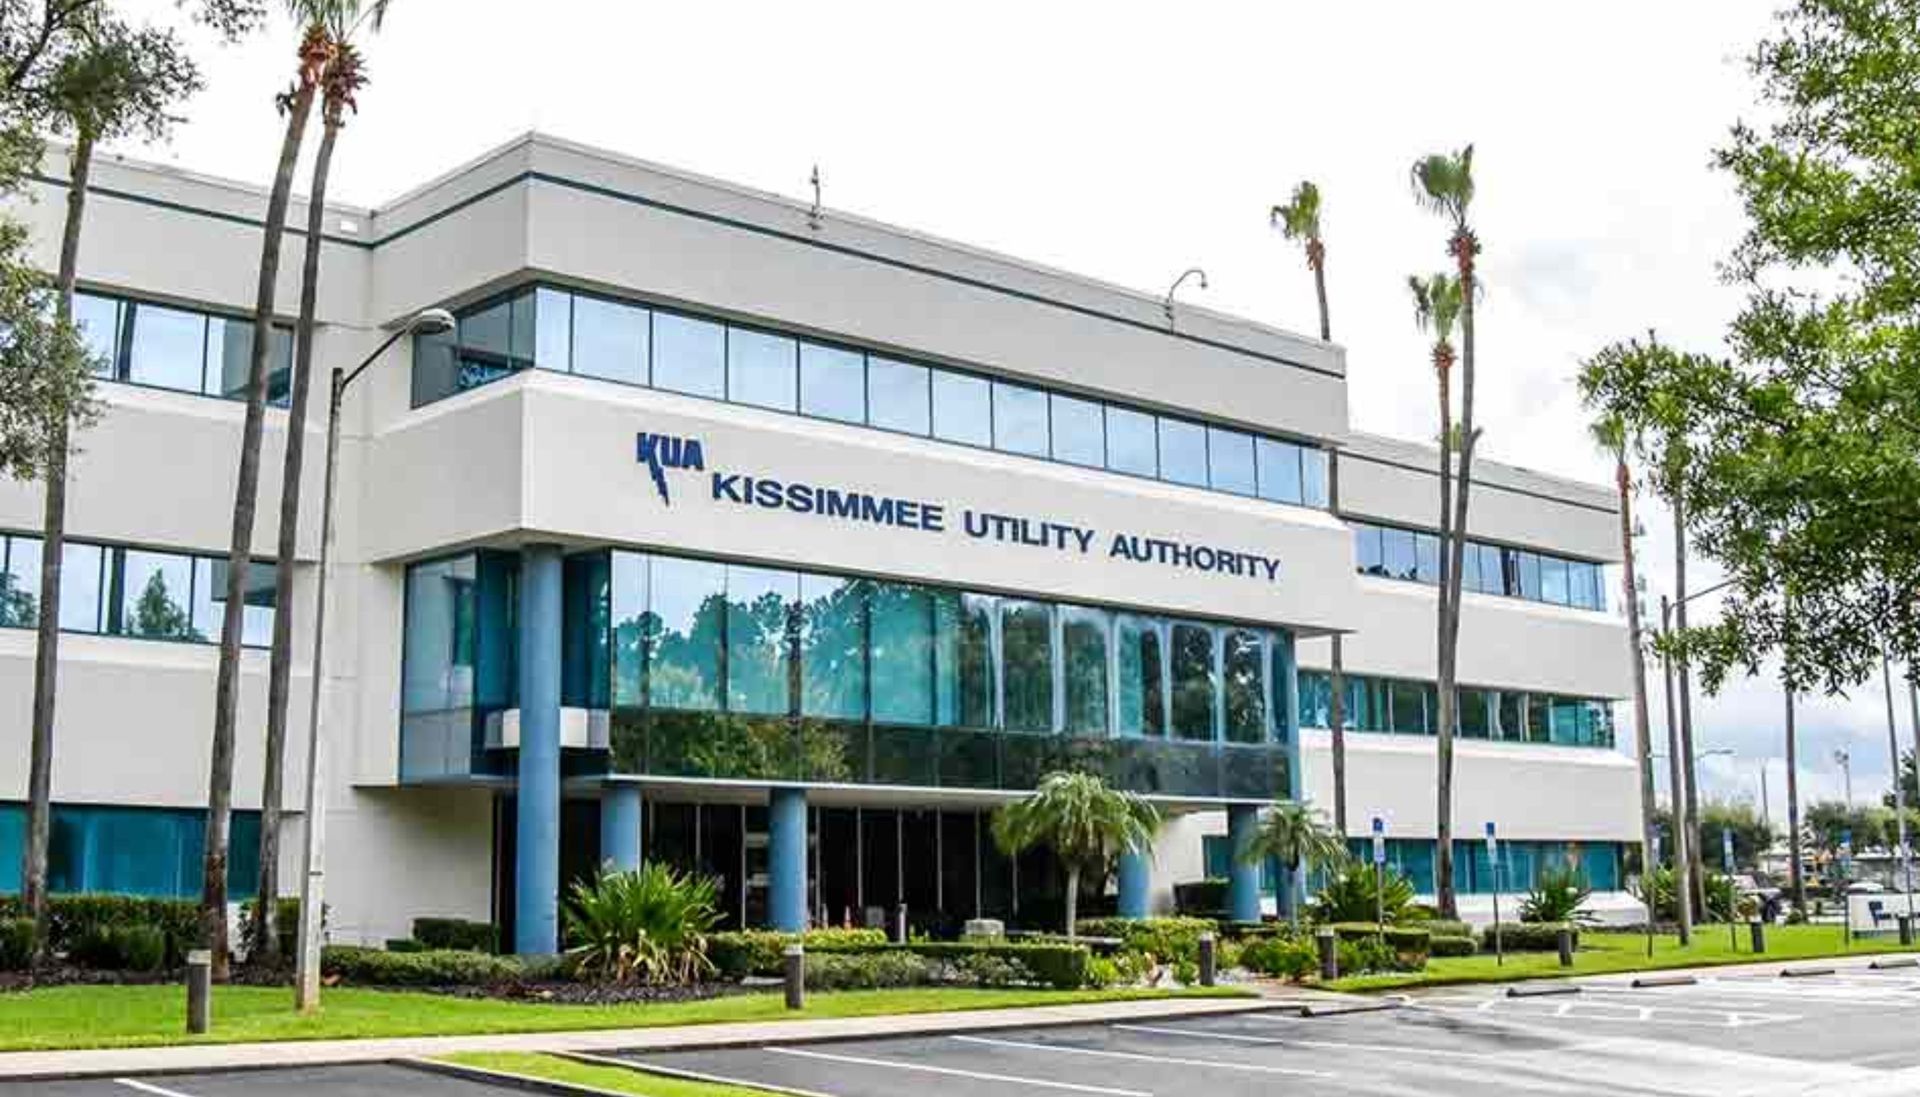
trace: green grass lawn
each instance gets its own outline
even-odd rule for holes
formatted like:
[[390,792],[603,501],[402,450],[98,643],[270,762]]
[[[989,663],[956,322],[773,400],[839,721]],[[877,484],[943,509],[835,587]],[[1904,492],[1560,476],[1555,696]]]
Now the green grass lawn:
[[682,1079],[619,1067],[586,1064],[554,1056],[529,1053],[499,1052],[454,1053],[443,1058],[447,1062],[499,1072],[643,1097],[766,1097],[766,1091]]
[[[1135,990],[1079,991],[924,988],[810,994],[805,1011],[789,1012],[779,993],[754,993],[683,1003],[589,1006],[466,999],[426,993],[340,988],[325,990],[321,1012],[305,1018],[293,1013],[291,989],[227,986],[215,988],[212,1032],[191,1038],[185,1032],[185,992],[177,986],[66,986],[0,995],[0,1051],[146,1046],[176,1044],[563,1031],[796,1019],[809,1019],[1055,1005],[1174,996],[1166,992]],[[1247,991],[1219,987],[1212,991],[1180,992],[1189,996],[1240,996]]]
[[1757,957],[1750,951],[1746,926],[1738,927],[1737,948],[1724,925],[1709,925],[1696,930],[1691,945],[1682,949],[1675,936],[1655,936],[1653,957],[1647,955],[1645,934],[1582,932],[1573,968],[1560,968],[1556,952],[1508,954],[1502,966],[1491,953],[1465,957],[1431,959],[1423,972],[1349,977],[1327,985],[1340,990],[1378,990],[1437,985],[1493,982],[1568,975],[1589,975],[1724,964],[1792,960],[1902,951],[1896,937],[1855,938],[1849,950],[1838,925],[1768,926],[1766,954]]

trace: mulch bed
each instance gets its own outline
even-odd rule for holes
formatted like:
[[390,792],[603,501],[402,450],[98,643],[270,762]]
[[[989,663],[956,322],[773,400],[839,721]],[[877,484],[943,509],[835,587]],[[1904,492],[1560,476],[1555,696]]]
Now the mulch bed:
[[593,1006],[642,1003],[676,1003],[717,998],[764,990],[732,983],[705,983],[687,987],[559,981],[532,981],[480,986],[423,987],[406,989],[442,994],[452,997]]

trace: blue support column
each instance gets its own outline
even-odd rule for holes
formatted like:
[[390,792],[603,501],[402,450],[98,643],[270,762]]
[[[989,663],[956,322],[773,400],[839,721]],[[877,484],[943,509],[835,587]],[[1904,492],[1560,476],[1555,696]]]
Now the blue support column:
[[643,798],[639,786],[631,783],[610,783],[603,788],[601,800],[601,861],[619,872],[639,869],[642,859]]
[[1118,860],[1118,914],[1124,918],[1144,919],[1150,916],[1150,896],[1151,878],[1150,857],[1146,851],[1120,853]]
[[807,875],[808,814],[805,789],[780,786],[771,790],[769,806],[769,915],[772,929],[784,932],[801,932],[806,929],[807,919],[806,887]]
[[516,850],[515,952],[524,955],[552,955],[558,952],[558,921],[561,799],[560,738],[562,618],[562,553],[557,545],[529,545],[522,551],[518,623],[519,726]]
[[1232,804],[1227,809],[1231,857],[1229,868],[1229,912],[1233,920],[1244,922],[1260,921],[1261,906],[1258,863],[1249,863],[1244,856],[1246,850],[1251,846],[1258,828],[1260,806],[1255,804]]

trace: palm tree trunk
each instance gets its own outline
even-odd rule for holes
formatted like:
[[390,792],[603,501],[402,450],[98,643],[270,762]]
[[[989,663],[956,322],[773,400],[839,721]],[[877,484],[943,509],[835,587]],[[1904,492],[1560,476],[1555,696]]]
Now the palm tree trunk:
[[1324,273],[1324,251],[1320,258],[1313,262],[1313,268],[1320,326],[1320,336],[1323,341],[1330,341],[1330,324],[1327,294]]
[[[232,524],[216,690],[203,873],[201,942],[212,951],[214,978],[223,981],[228,973],[226,906],[234,750],[239,681],[243,604],[256,508],[274,303],[282,240],[297,159],[315,94],[313,82],[303,78],[289,105],[286,129],[265,219],[255,307],[246,404]],[[276,605],[276,619],[291,607]]]
[[1436,767],[1437,816],[1435,896],[1442,918],[1454,918],[1451,896],[1452,723],[1454,706],[1453,663],[1450,652],[1450,610],[1448,575],[1452,537],[1453,445],[1450,380],[1451,364],[1450,352],[1436,347],[1440,422],[1440,484],[1439,561],[1441,569],[1436,617],[1437,686]]
[[1080,869],[1077,864],[1070,864],[1067,868],[1066,893],[1065,899],[1066,935],[1070,941],[1076,937],[1078,896],[1080,876]]
[[[63,411],[47,424],[49,435],[45,489],[40,589],[29,767],[29,819],[22,880],[25,906],[35,925],[34,961],[36,968],[46,955],[46,900],[50,836],[52,756],[58,673],[59,616],[66,509],[69,420]],[[57,318],[64,323],[71,323],[77,275],[77,263],[95,136],[83,129],[71,150],[66,214],[57,275]]]
[[1642,873],[1644,882],[1653,867],[1653,852],[1655,844],[1655,786],[1651,755],[1649,710],[1646,689],[1646,674],[1637,585],[1631,504],[1631,476],[1623,452],[1617,456],[1616,477],[1620,499],[1623,570],[1623,595],[1628,618],[1634,694],[1633,698],[1643,826]]
[[[295,559],[297,551],[303,463],[312,369],[315,317],[325,221],[325,199],[332,158],[340,127],[337,110],[331,102],[323,105],[323,135],[314,164],[308,204],[299,318],[297,322],[281,494],[276,562],[276,608],[270,662],[258,877],[250,954],[271,964],[279,959],[278,912],[280,835],[291,671]],[[316,679],[309,687],[318,691],[322,684]]]
[[1465,227],[1456,235],[1462,299],[1461,322],[1461,441],[1451,545],[1441,545],[1451,558],[1443,568],[1443,598],[1448,635],[1442,649],[1442,724],[1440,728],[1438,753],[1440,762],[1438,835],[1439,845],[1436,858],[1436,901],[1443,918],[1457,918],[1451,839],[1452,772],[1454,733],[1451,714],[1454,702],[1461,600],[1461,583],[1468,518],[1473,456],[1478,434],[1474,423],[1475,355],[1475,251],[1477,243]]
[[[1698,766],[1691,716],[1689,664],[1683,657],[1677,663],[1679,719],[1682,764],[1686,774],[1686,790],[1684,800],[1685,823],[1689,831],[1690,880],[1694,891],[1696,910],[1706,911],[1705,863],[1701,845],[1698,794]],[[1675,538],[1675,626],[1683,634],[1687,628],[1687,610],[1686,539],[1684,502],[1679,497],[1679,483],[1671,483],[1669,492],[1673,515]]]

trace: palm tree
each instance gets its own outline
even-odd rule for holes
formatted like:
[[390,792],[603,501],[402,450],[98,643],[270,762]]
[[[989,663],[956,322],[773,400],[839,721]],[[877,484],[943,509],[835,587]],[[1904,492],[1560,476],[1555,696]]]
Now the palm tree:
[[[1691,679],[1688,661],[1681,652],[1676,665],[1678,687],[1680,760],[1684,773],[1684,825],[1690,838],[1687,848],[1694,911],[1706,911],[1707,903],[1704,855],[1696,836],[1699,832],[1698,770],[1691,715]],[[1689,451],[1682,437],[1669,437],[1662,453],[1662,480],[1665,484],[1673,520],[1675,545],[1674,565],[1673,626],[1683,636],[1688,630],[1687,604],[1687,552],[1686,509],[1681,486]]]
[[1619,496],[1623,569],[1623,597],[1627,613],[1633,673],[1633,696],[1638,768],[1640,777],[1643,831],[1642,872],[1652,871],[1656,829],[1655,812],[1655,785],[1652,764],[1644,650],[1638,593],[1631,504],[1632,480],[1628,462],[1629,434],[1625,421],[1618,414],[1607,414],[1596,420],[1590,427],[1593,439],[1615,462],[1615,478]]
[[[359,53],[350,40],[358,25],[356,2],[312,5],[311,17],[326,30],[329,57],[321,75],[323,135],[316,157],[308,199],[300,308],[296,328],[280,506],[276,564],[276,607],[292,606],[308,404],[311,385],[315,314],[324,232],[326,195],[333,153],[347,112],[357,109],[356,94],[367,81]],[[267,728],[264,763],[257,894],[248,954],[270,967],[279,960],[278,909],[280,828],[292,659],[293,614],[283,607],[275,616],[270,653]],[[387,2],[381,0],[366,13],[376,31],[383,20]],[[309,688],[320,690],[320,681],[313,681]]]
[[1459,419],[1458,491],[1453,493],[1451,519],[1447,515],[1453,429],[1450,408],[1443,408],[1441,470],[1441,569],[1437,631],[1438,693],[1436,902],[1443,918],[1458,916],[1453,873],[1452,822],[1453,741],[1461,587],[1470,492],[1472,459],[1479,432],[1474,424],[1476,258],[1480,245],[1468,219],[1474,188],[1472,172],[1473,148],[1470,144],[1457,153],[1429,155],[1415,162],[1411,172],[1414,194],[1418,202],[1451,223],[1448,249],[1455,261],[1459,288],[1461,344],[1461,411]]
[[[1302,241],[1308,266],[1314,276],[1321,340],[1330,340],[1330,322],[1325,280],[1325,248],[1320,225],[1321,197],[1316,183],[1303,181],[1296,185],[1289,204],[1272,207],[1269,223],[1280,228],[1285,239]],[[1343,637],[1337,633],[1330,638],[1330,683],[1329,716],[1334,793],[1334,824],[1338,834],[1346,834],[1346,758],[1344,696]],[[1330,463],[1330,506],[1338,514],[1338,477],[1337,460]]]
[[[49,124],[72,133],[66,208],[55,288],[57,321],[70,339],[80,244],[94,151],[100,141],[135,132],[155,141],[164,137],[172,124],[171,106],[202,86],[197,70],[171,33],[150,29],[134,30],[103,9],[76,14],[66,28],[70,41],[45,90]],[[26,909],[35,924],[36,959],[44,954],[47,876],[50,839],[52,758],[58,673],[59,618],[70,434],[94,419],[90,377],[82,400],[49,417],[43,512],[42,562],[29,767],[29,814],[22,880]]]
[[[295,84],[276,101],[286,116],[286,126],[263,226],[244,417],[229,549],[215,698],[202,890],[201,939],[212,952],[214,979],[225,980],[228,970],[226,906],[234,751],[245,584],[250,562],[267,391],[267,369],[282,240],[286,228],[294,172],[315,96],[331,54],[331,13],[353,0],[288,0],[288,10],[305,28],[298,48]],[[276,617],[291,613],[291,605],[276,604]],[[261,896],[259,901],[271,904],[275,896]]]
[[1096,775],[1062,771],[1048,774],[1028,797],[997,809],[991,824],[996,845],[1012,857],[1038,844],[1052,848],[1066,870],[1066,934],[1070,939],[1075,935],[1079,884],[1083,870],[1099,871],[1111,854],[1149,852],[1161,820],[1157,808],[1136,794],[1111,789]]
[[1298,911],[1303,897],[1299,894],[1297,876],[1302,867],[1312,870],[1331,869],[1345,862],[1348,855],[1341,833],[1328,825],[1323,816],[1308,803],[1295,801],[1276,801],[1269,810],[1243,856],[1246,863],[1257,864],[1270,857],[1278,860],[1285,871],[1285,884],[1292,898],[1289,908],[1293,925],[1298,926]]

